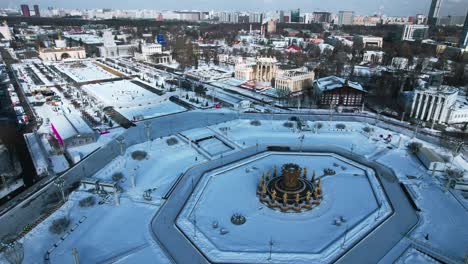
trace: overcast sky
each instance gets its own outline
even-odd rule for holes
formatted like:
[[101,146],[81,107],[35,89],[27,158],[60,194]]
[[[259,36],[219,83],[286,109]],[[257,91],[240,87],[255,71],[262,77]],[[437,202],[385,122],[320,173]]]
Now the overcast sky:
[[[175,10],[185,9],[198,10],[222,10],[253,11],[261,11],[288,10],[296,8],[300,8],[303,12],[320,10],[336,12],[340,10],[352,10],[359,14],[373,14],[378,12],[379,8],[383,8],[384,14],[394,16],[407,16],[414,15],[418,13],[427,14],[431,0],[325,0],[234,0],[173,0],[171,1],[165,0],[63,0],[0,0],[0,8],[19,8],[19,5],[24,3],[31,4],[38,4],[43,8],[49,7],[72,8],[86,9],[91,8],[136,9],[155,9],[160,10],[164,9]],[[468,7],[468,0],[443,0],[441,15],[466,15]]]

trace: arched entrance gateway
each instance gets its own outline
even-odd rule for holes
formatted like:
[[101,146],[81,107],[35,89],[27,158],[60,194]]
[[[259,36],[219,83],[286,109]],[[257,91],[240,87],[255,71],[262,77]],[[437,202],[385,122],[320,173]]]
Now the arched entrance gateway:
[[62,53],[61,56],[61,60],[67,59],[71,57],[69,53]]

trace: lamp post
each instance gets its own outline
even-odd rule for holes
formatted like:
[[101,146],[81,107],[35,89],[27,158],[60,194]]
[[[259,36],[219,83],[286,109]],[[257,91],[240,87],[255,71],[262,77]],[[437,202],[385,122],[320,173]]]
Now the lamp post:
[[272,248],[274,243],[273,242],[272,238],[270,238],[269,245],[269,256],[268,260],[271,261],[272,259]]
[[420,126],[424,126],[426,124],[420,120],[417,120],[416,122],[417,124],[415,128],[414,133],[412,138],[415,138],[417,136],[418,130]]
[[54,185],[58,187],[60,190],[62,198],[63,203],[65,203],[66,199],[65,194],[63,187],[64,187],[65,183],[64,179],[61,177],[59,178],[54,181]]
[[78,253],[76,248],[73,248],[72,251],[73,258],[74,260],[74,264],[79,264],[79,258]]
[[146,133],[147,141],[151,141],[150,135],[151,129],[151,122],[149,121],[145,121],[144,124]]
[[332,111],[333,105],[333,101],[331,101],[330,104],[330,110],[329,108],[330,113],[329,111],[330,117],[330,123],[332,120],[333,112]]
[[305,135],[303,135],[299,137],[300,143],[300,152],[302,152],[303,142],[305,138]]
[[125,152],[124,146],[125,148],[125,142],[124,144],[125,138],[122,136],[120,136],[116,138],[116,140],[119,144],[120,148],[120,155],[123,156]]

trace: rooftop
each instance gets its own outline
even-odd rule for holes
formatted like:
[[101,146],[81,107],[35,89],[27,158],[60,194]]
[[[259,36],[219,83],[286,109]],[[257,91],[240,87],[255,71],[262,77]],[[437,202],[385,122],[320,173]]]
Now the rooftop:
[[358,90],[365,91],[363,87],[359,83],[346,80],[346,79],[335,76],[330,76],[318,79],[314,82],[319,89],[323,91],[324,90],[331,90],[335,89],[340,88],[346,85],[350,87]]

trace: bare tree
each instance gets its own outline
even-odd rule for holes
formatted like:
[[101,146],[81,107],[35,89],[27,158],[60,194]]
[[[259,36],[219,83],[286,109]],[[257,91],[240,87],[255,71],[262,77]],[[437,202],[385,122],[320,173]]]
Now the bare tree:
[[24,249],[23,244],[15,240],[16,239],[12,236],[8,236],[2,240],[1,246],[3,247],[3,253],[7,261],[11,264],[20,264],[23,262],[24,256]]

